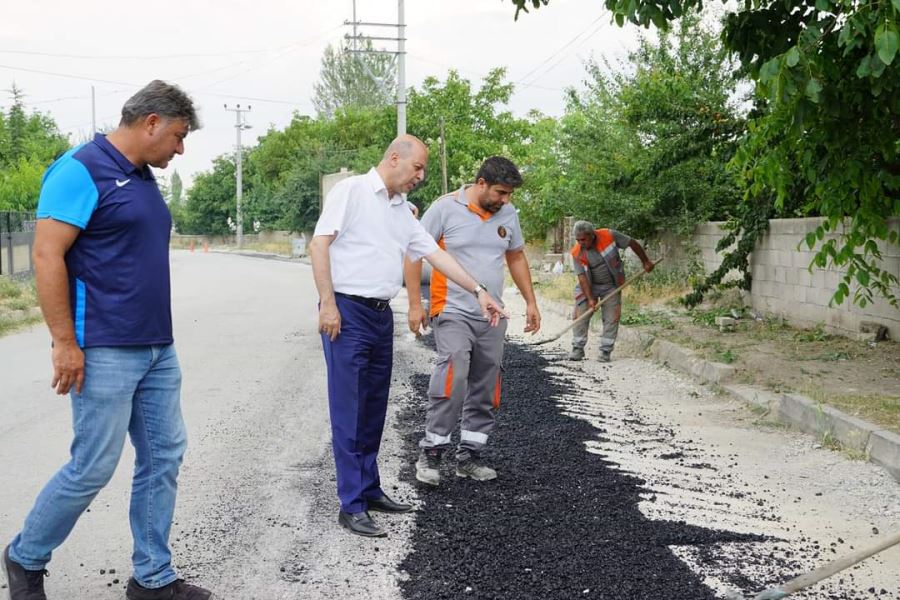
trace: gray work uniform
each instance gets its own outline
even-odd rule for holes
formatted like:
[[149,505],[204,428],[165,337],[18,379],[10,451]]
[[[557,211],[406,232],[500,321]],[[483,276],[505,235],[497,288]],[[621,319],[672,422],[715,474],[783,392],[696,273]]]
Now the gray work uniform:
[[[432,272],[430,310],[438,357],[431,378],[424,436],[418,445],[423,448],[445,448],[451,446],[451,435],[461,418],[460,440],[456,456],[463,461],[483,449],[493,428],[501,392],[501,363],[507,322],[503,319],[497,327],[491,327],[474,295],[452,282],[436,270]],[[466,201],[464,188],[440,198],[424,213],[421,223],[442,247],[495,298],[500,299],[503,291],[506,252],[523,249],[524,242],[516,211],[512,205],[506,204],[495,214],[486,213]]]
[[[578,260],[574,261],[574,275],[585,274],[590,283],[594,298],[599,301],[618,287],[618,282],[623,276],[621,269],[622,262],[618,250],[627,248],[632,241],[630,237],[614,230],[609,230],[614,242],[606,251],[606,256],[594,247],[581,255],[588,262],[587,266]],[[616,341],[621,313],[621,293],[618,292],[600,307],[603,326],[600,342],[600,351],[612,353]],[[573,348],[584,348],[587,343],[590,319],[586,319],[573,327]],[[587,296],[582,291],[580,285],[575,285],[575,319],[588,310]]]

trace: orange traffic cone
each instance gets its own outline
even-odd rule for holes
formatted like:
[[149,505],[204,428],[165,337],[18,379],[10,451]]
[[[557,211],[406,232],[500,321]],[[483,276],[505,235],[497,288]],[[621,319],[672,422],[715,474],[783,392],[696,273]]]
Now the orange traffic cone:
[[206,241],[204,241],[203,248],[204,253],[208,252],[209,246],[208,242]]

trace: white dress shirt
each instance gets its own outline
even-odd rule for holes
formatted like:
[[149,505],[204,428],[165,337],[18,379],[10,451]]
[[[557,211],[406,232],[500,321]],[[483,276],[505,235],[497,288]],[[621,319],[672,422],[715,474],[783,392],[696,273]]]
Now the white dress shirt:
[[329,251],[333,288],[335,292],[381,299],[392,299],[400,290],[402,283],[404,254],[415,261],[436,251],[438,247],[436,243],[415,218],[400,193],[389,197],[385,184],[374,167],[366,174],[347,178],[339,182],[328,194],[313,235],[335,235]]

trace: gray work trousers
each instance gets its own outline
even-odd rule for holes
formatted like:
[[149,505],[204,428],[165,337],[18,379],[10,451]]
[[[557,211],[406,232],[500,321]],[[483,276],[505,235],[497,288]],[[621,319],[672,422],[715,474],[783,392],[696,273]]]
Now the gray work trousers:
[[424,437],[419,442],[420,448],[448,448],[451,444],[451,434],[461,419],[460,439],[457,454],[458,460],[464,460],[484,449],[494,425],[495,411],[499,406],[501,386],[501,366],[507,321],[502,319],[497,327],[491,327],[488,322],[452,313],[445,312],[431,320],[437,349],[437,361],[431,376]]
[[[617,336],[621,312],[621,291],[605,302],[600,308],[603,326],[600,342],[600,350],[608,353],[612,353]],[[573,348],[585,348],[588,338],[589,326],[592,316],[577,324],[573,329]],[[576,301],[574,313],[574,318],[577,318],[589,309],[586,297],[580,293],[580,289],[576,286]],[[616,289],[615,285],[595,286],[592,289],[594,296],[598,301]]]

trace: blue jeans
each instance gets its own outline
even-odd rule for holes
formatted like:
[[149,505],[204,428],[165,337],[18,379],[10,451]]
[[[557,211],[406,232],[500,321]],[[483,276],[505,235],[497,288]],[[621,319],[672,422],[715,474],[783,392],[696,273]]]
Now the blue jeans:
[[186,446],[186,432],[180,408],[181,373],[174,347],[166,346],[98,347],[85,349],[85,378],[81,395],[71,391],[74,436],[70,461],[56,473],[39,495],[20,532],[10,545],[10,558],[29,570],[42,570],[50,560],[52,552],[67,538],[79,517],[114,474],[124,446],[126,432],[130,436],[136,455],[130,507],[130,521],[134,542],[133,556],[134,578],[143,587],[157,588],[167,585],[177,578],[172,566],[168,541],[175,504],[178,472]]
[[332,443],[336,467],[337,492],[343,512],[355,513],[367,510],[368,500],[380,498],[383,494],[377,461],[385,420],[391,378],[393,354],[393,318],[391,308],[379,311],[337,295],[336,300],[341,316],[341,332],[333,342],[326,334],[321,335],[327,368],[329,405],[332,433]]

